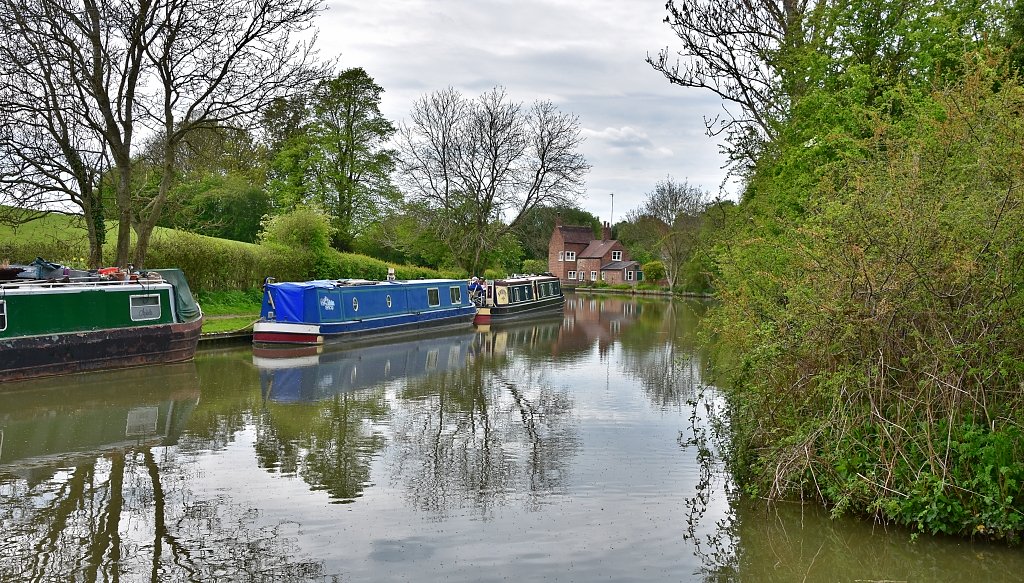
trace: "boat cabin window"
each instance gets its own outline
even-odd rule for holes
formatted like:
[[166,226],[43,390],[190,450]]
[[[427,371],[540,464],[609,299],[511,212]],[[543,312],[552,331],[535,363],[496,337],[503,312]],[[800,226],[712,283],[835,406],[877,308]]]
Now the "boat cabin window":
[[6,300],[0,300],[0,331],[4,331],[7,327],[6,306]]
[[440,305],[439,292],[439,288],[427,288],[428,300],[428,307],[437,307]]
[[450,299],[452,305],[461,305],[461,288],[456,286],[457,287],[450,287]]
[[134,295],[130,296],[130,313],[132,321],[138,321],[155,320],[160,318],[162,314],[161,302],[159,294],[148,294],[146,295]]

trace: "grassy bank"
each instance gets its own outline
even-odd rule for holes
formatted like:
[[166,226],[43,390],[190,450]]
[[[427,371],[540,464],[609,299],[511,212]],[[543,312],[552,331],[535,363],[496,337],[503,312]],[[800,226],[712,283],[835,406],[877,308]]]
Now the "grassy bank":
[[[392,264],[366,256],[325,249],[315,252],[301,246],[282,243],[252,244],[210,237],[169,229],[157,228],[154,233],[145,268],[175,267],[183,270],[194,292],[245,291],[259,288],[266,276],[283,281],[300,281],[317,278],[362,278],[380,280],[386,278],[389,268],[393,268],[398,279],[411,279],[441,277],[465,277],[463,273],[440,271],[416,266]],[[19,227],[0,226],[0,261],[6,260],[12,263],[27,263],[38,257],[70,266],[84,268],[88,252],[88,240],[80,219],[55,214]],[[104,257],[112,263],[115,253],[116,224],[108,224],[110,241],[104,246]]]

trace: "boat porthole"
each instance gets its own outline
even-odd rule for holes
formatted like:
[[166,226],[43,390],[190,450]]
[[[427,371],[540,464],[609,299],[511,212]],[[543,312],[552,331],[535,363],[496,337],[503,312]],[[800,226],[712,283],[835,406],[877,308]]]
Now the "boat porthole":
[[388,308],[391,308],[392,306],[392,299],[390,295],[387,295],[386,298],[386,304]]
[[353,298],[352,301],[353,311],[358,311],[359,306],[358,304],[358,300],[357,298]]

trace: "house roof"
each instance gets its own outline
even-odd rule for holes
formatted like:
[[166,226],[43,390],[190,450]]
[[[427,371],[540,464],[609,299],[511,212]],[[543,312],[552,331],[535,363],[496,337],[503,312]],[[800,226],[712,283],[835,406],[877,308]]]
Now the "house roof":
[[588,226],[557,226],[562,234],[562,240],[567,243],[588,244],[594,239],[592,228]]
[[591,240],[588,245],[583,251],[579,253],[579,258],[599,258],[604,256],[618,241],[616,240]]
[[608,270],[616,270],[625,269],[635,265],[637,266],[640,264],[636,261],[614,261],[616,262],[611,262],[601,267],[601,271]]

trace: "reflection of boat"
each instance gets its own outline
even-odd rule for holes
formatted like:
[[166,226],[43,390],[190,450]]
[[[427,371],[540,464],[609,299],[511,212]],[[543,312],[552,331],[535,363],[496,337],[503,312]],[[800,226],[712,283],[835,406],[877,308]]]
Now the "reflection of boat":
[[435,279],[429,280],[383,281],[349,280],[266,283],[260,320],[254,325],[253,342],[258,345],[271,344],[290,344],[313,345],[351,340],[355,338],[380,337],[406,333],[411,330],[467,326],[474,316],[475,307],[470,303],[465,282],[460,280]]
[[5,277],[0,285],[0,382],[93,370],[109,369],[190,360],[194,355],[202,324],[202,314],[194,300],[183,275],[179,270],[163,270],[140,273],[117,272],[103,277],[97,273],[75,272],[54,264],[42,263],[66,275],[33,279],[23,277],[23,267],[9,268],[0,277]]
[[518,275],[503,279],[495,280],[487,284],[485,293],[480,299],[474,323],[479,324],[530,318],[545,314],[561,313],[565,302],[559,279],[551,274],[544,275]]
[[259,370],[264,397],[276,401],[290,402],[319,400],[340,393],[374,386],[380,383],[405,377],[411,378],[439,371],[457,370],[465,367],[474,348],[472,332],[443,336],[421,337],[400,342],[371,344],[340,350],[331,350],[314,348],[280,349],[254,349],[253,362]]
[[19,391],[0,393],[0,472],[21,473],[36,468],[65,463],[71,458],[142,444],[169,444],[175,441],[199,399],[199,380],[194,363],[178,363],[160,367],[158,380],[151,369],[136,368],[125,370],[84,373],[68,377],[28,380],[19,384]]
[[533,349],[543,349],[555,346],[559,339],[564,317],[560,314],[547,314],[528,321],[518,321],[480,325],[477,326],[479,351],[483,354],[497,356],[503,355],[510,349],[528,348]]

